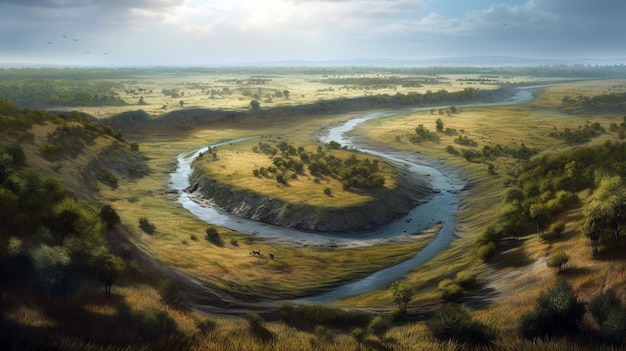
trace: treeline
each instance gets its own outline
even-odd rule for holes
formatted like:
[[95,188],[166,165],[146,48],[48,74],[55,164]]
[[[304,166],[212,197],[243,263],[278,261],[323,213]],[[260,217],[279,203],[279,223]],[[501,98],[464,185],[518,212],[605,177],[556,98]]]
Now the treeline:
[[61,107],[64,106],[101,106],[116,105],[114,106],[126,105],[126,102],[112,89],[121,88],[118,84],[107,81],[79,80],[66,78],[45,79],[39,78],[18,78],[0,79],[0,98],[11,100],[16,105],[33,109]]
[[374,74],[401,75],[419,75],[432,76],[442,74],[470,74],[511,76],[548,77],[620,77],[626,75],[626,65],[588,65],[576,64],[572,65],[558,64],[551,65],[478,67],[469,65],[463,66],[431,66],[427,67],[413,66],[398,67],[352,66],[325,66],[321,64],[317,66],[271,66],[261,67],[257,66],[237,67],[152,67],[145,68],[133,67],[109,68],[105,67],[95,68],[54,68],[50,67],[36,68],[16,68],[0,69],[0,78],[23,77],[52,78],[89,79],[108,79],[112,78],[127,79],[133,76],[144,76],[170,74],[183,76],[208,75],[238,75],[267,76],[285,74],[335,75],[370,75]]
[[404,87],[420,87],[424,84],[440,84],[440,78],[424,77],[400,77],[396,76],[382,77],[373,76],[375,77],[333,77],[323,78],[318,81],[319,83],[335,85],[354,85],[358,86],[381,87],[394,86],[398,85]]
[[555,130],[550,132],[549,136],[560,139],[564,140],[568,145],[578,144],[588,142],[592,138],[598,137],[607,131],[602,127],[600,123],[596,122],[590,124],[586,124],[574,130],[566,128],[560,131],[555,128]]
[[[626,218],[622,215],[626,209],[626,188],[621,180],[626,176],[626,142],[607,141],[601,145],[581,147],[550,156],[546,155],[526,162],[517,169],[506,193],[497,224],[486,228],[479,236],[476,242],[479,256],[483,259],[487,259],[495,252],[498,240],[503,237],[515,237],[534,232],[547,236],[558,236],[563,231],[564,223],[553,220],[565,209],[582,207],[584,216],[581,232],[589,238],[592,245],[593,253],[597,253],[600,243],[618,242],[621,226],[626,223]],[[585,204],[581,202],[576,193],[588,189],[593,193]]]
[[576,78],[585,77],[623,77],[626,73],[626,65],[584,65],[580,64],[568,65],[563,64],[524,66],[497,66],[493,67],[459,66],[431,66],[427,67],[411,66],[401,67],[345,66],[325,66],[321,64],[317,66],[275,66],[257,67],[253,66],[237,67],[181,67],[121,68],[52,68],[48,67],[40,68],[16,68],[0,69],[0,78],[19,77],[17,78],[32,77],[83,79],[126,79],[130,76],[146,76],[166,74],[184,76],[207,75],[239,75],[262,76],[298,74],[317,75],[370,75],[374,74],[399,75],[419,75],[432,76],[446,74],[472,74],[510,76],[548,77],[572,77]]
[[563,96],[559,110],[562,112],[570,114],[575,114],[589,112],[597,112],[601,111],[606,112],[622,112],[626,106],[626,93],[610,93],[608,94],[602,94],[591,97],[583,95],[572,97],[568,95]]
[[[285,141],[281,141],[273,144],[262,142],[252,148],[254,152],[263,153],[271,157],[273,166],[262,167],[253,171],[254,176],[261,177],[275,177],[278,183],[287,184],[288,178],[297,179],[298,175],[302,175],[306,166],[310,174],[317,177],[326,176],[341,180],[344,189],[357,188],[378,188],[384,186],[385,177],[379,173],[379,160],[358,159],[354,153],[347,159],[343,159],[328,152],[320,145],[315,152],[308,151],[302,146],[297,147]],[[326,146],[326,150],[340,149],[342,145],[333,141]]]

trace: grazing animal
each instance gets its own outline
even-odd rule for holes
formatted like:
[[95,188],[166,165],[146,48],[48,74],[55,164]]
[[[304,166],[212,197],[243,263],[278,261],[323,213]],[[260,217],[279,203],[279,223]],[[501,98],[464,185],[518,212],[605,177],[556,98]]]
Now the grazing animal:
[[273,253],[269,253],[269,258],[273,260],[274,258],[274,254]]
[[255,256],[261,256],[261,254],[260,250],[254,250],[250,252],[250,255]]

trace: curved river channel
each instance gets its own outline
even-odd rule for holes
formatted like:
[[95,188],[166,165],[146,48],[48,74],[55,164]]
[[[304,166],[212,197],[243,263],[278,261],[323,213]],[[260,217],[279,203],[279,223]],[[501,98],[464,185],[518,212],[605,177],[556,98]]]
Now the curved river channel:
[[[190,153],[180,154],[177,158],[178,165],[176,171],[170,175],[170,186],[179,193],[178,201],[186,209],[205,222],[261,237],[266,240],[284,244],[354,246],[372,245],[379,239],[387,239],[419,232],[441,222],[442,226],[435,238],[421,251],[412,258],[393,266],[381,270],[359,280],[346,283],[324,293],[300,299],[298,302],[323,303],[385,287],[411,270],[428,261],[450,244],[453,239],[456,226],[455,214],[458,209],[465,183],[456,172],[444,171],[443,166],[436,161],[415,153],[399,150],[382,152],[370,149],[346,135],[359,124],[369,120],[393,116],[418,111],[429,110],[434,107],[367,113],[330,129],[321,141],[325,143],[334,141],[362,152],[382,158],[395,165],[399,172],[414,172],[427,176],[436,193],[429,202],[420,205],[411,210],[407,215],[368,232],[348,233],[327,233],[311,232],[275,226],[239,217],[213,207],[202,206],[192,200],[184,190],[190,186],[189,177],[192,172],[191,163],[202,153],[212,148],[248,139],[242,138],[211,145]],[[530,100],[533,96],[529,90],[520,89],[515,96],[503,102],[478,104],[457,105],[458,108],[467,108],[511,105]]]

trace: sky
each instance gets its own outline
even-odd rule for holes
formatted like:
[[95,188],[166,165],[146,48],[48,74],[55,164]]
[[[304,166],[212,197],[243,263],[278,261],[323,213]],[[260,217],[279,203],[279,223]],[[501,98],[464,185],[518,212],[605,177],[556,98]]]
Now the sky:
[[341,60],[403,59],[411,60],[447,57],[504,56],[564,60],[583,59],[626,59],[626,0],[282,0],[0,0],[0,63],[84,66],[217,66],[256,63],[309,61],[314,63]]

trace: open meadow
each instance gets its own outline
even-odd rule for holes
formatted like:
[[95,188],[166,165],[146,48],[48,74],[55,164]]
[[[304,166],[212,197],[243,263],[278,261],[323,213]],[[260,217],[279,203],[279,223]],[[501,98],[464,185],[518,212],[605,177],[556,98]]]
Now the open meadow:
[[[596,297],[614,290],[620,303],[612,301],[615,311],[626,311],[626,254],[620,229],[590,227],[591,223],[615,223],[605,219],[592,222],[593,204],[609,203],[610,194],[626,205],[626,187],[615,179],[625,177],[626,80],[573,77],[546,69],[531,75],[524,69],[476,70],[472,72],[396,69],[332,68],[238,69],[220,71],[194,69],[174,71],[140,69],[128,72],[73,72],[81,86],[115,98],[116,104],[86,102],[80,106],[72,93],[43,108],[53,111],[75,110],[94,118],[43,117],[25,129],[6,127],[11,114],[23,113],[28,103],[1,111],[0,147],[19,144],[25,155],[24,166],[44,177],[56,177],[76,200],[85,200],[97,209],[112,208],[119,220],[102,232],[107,239],[103,246],[124,263],[109,285],[111,296],[102,294],[102,273],[91,275],[92,269],[39,270],[32,259],[39,239],[49,247],[76,247],[56,238],[56,216],[41,219],[50,228],[29,236],[8,226],[1,231],[2,257],[8,268],[0,304],[4,337],[13,332],[9,349],[42,348],[104,350],[130,349],[249,350],[532,350],[603,350],[624,348],[625,313],[610,318],[584,307],[573,318],[578,322],[570,329],[535,333],[526,323],[540,325],[529,313],[540,306],[538,296],[565,280],[578,301],[590,306]],[[205,177],[227,187],[275,198],[290,204],[305,203],[316,207],[356,208],[399,185],[398,170],[383,158],[319,142],[322,131],[371,111],[394,111],[399,113],[361,123],[348,133],[375,150],[394,150],[427,158],[443,173],[459,174],[463,181],[452,244],[387,287],[323,304],[299,304],[295,299],[326,292],[412,258],[434,240],[442,226],[440,222],[421,231],[357,245],[283,243],[203,221],[184,209],[170,183],[177,157],[217,143],[247,137],[252,139],[211,149],[193,164]],[[323,165],[336,160],[366,160],[383,184],[360,189],[340,174],[317,174],[308,157],[324,154]],[[88,127],[98,132],[74,156],[52,148],[52,134],[64,127],[65,133]],[[235,117],[182,125],[154,123],[172,110],[184,116],[185,111],[232,111]],[[492,102],[510,97],[519,86],[534,86],[529,101],[501,106],[461,107],[473,103]],[[6,194],[26,187],[2,164],[0,199],[6,203],[14,198]],[[297,110],[302,106],[320,106],[326,101],[350,102],[368,98],[355,110]],[[122,120],[114,132],[107,122],[112,116],[143,109],[151,121]],[[441,99],[399,104],[393,97],[429,96],[444,89]],[[5,77],[26,87],[36,84],[30,77],[7,71]],[[458,94],[477,91],[475,100],[454,100]],[[31,272],[34,278],[21,282],[14,272]],[[560,253],[566,253],[565,264],[549,264]],[[116,334],[102,329],[104,323],[124,332]],[[41,272],[63,276],[57,283]],[[619,183],[606,194],[610,178]],[[600,251],[593,253],[590,243],[596,242]],[[64,213],[60,204],[50,213]]]

